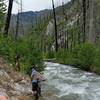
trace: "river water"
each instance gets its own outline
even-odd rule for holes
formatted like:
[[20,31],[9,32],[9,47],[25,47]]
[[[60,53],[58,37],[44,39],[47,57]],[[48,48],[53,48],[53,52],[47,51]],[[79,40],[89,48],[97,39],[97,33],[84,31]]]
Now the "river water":
[[45,62],[47,63],[45,63],[47,67],[45,68],[44,75],[47,79],[42,85],[43,100],[100,100],[100,76],[98,75],[96,75],[92,73],[86,72],[70,66],[58,64],[56,63]]

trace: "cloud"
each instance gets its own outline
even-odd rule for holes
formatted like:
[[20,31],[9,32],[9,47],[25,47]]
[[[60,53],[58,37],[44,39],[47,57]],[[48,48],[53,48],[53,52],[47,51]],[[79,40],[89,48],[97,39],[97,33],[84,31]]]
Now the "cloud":
[[[47,9],[52,7],[52,0],[23,0],[23,11],[38,11],[43,9]],[[14,2],[13,9],[13,13],[17,13],[18,11],[19,8],[20,10],[20,5],[19,5],[15,3]],[[71,0],[54,0],[56,5],[62,4],[60,3],[63,1],[66,2],[64,1],[69,1]],[[21,0],[17,0],[19,1]]]

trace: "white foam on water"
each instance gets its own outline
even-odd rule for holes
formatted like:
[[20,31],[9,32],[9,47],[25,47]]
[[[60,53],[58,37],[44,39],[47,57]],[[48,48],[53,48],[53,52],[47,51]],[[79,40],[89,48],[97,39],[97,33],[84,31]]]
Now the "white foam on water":
[[50,86],[56,87],[54,88],[60,91],[59,92],[54,94],[57,94],[57,97],[61,98],[62,96],[66,96],[72,94],[77,94],[81,97],[80,98],[79,100],[100,100],[100,76],[95,75],[95,74],[79,70],[76,68],[75,68],[68,66],[55,63],[47,63],[46,62],[47,66],[45,69],[45,75],[48,79],[46,84]]
[[56,63],[46,62],[44,63],[48,66],[59,66],[61,64]]
[[57,70],[53,67],[46,67],[45,70]]

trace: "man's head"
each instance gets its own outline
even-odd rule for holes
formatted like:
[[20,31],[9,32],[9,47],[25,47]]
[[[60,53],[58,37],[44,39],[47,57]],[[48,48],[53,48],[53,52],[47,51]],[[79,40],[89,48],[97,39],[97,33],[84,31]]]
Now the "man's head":
[[35,71],[34,67],[33,69],[32,67],[32,72]]
[[35,68],[37,66],[34,64],[32,64],[32,68]]

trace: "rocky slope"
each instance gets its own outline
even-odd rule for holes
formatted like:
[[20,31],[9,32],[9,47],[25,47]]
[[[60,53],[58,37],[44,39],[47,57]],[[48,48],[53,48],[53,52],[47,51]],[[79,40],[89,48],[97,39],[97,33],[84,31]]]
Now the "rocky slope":
[[7,97],[8,99],[9,100],[33,100],[31,88],[31,82],[29,76],[23,74],[18,72],[14,71],[15,70],[11,68],[13,67],[8,67],[12,65],[6,64],[8,63],[1,58],[0,59],[0,96],[2,95]]
[[[99,14],[100,8],[100,1],[98,0],[86,0],[85,9],[85,14],[84,16],[83,4],[82,0],[71,0],[70,2],[64,5],[57,8],[56,9],[57,28],[58,38],[58,42],[59,48],[68,47],[66,48],[75,47],[76,43],[82,43],[84,40],[85,38],[85,42],[96,44],[100,44],[100,12]],[[46,33],[51,35],[54,34],[54,29],[53,24],[54,24],[52,20],[48,24]],[[58,11],[60,12],[57,12]]]

